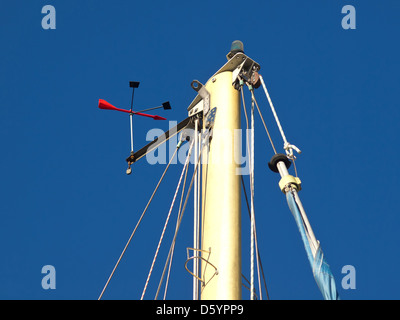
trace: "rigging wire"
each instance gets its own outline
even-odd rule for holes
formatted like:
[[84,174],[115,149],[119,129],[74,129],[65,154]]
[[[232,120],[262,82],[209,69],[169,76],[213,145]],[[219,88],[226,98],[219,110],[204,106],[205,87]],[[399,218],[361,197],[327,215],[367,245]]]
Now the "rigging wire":
[[154,256],[148,276],[143,290],[142,295],[140,300],[143,300],[144,295],[146,291],[153,269],[155,262],[157,258],[158,254],[162,241],[164,237],[165,231],[168,224],[173,207],[175,203],[176,197],[178,193],[184,173],[185,173],[186,167],[188,165],[192,150],[194,143],[194,139],[190,146],[186,159],[184,166],[182,170],[174,196],[167,216],[162,232],[156,251]]
[[[179,230],[180,226],[187,203],[193,184],[194,178],[196,174],[200,163],[200,159],[201,159],[205,144],[206,143],[203,143],[197,161],[191,180],[186,196],[182,210],[180,215],[179,222],[177,226],[173,241],[174,245],[175,245],[177,234]],[[207,136],[204,140],[205,141],[209,142],[209,140]],[[165,295],[164,298],[165,300]]]
[[[251,236],[250,245],[250,268],[251,276],[250,275],[251,284],[250,282],[251,287],[250,292],[251,296],[251,300],[254,300],[254,295],[255,291],[254,286],[254,244],[256,245],[256,249],[257,255],[259,255],[258,248],[258,244],[256,240],[256,230],[254,210],[254,103],[254,99],[252,99],[251,118],[251,151],[249,151],[249,145],[250,145],[247,133],[246,131],[246,140],[247,148],[249,156],[250,178],[251,200],[251,211],[249,207],[250,218],[251,222],[250,232]],[[246,124],[247,130],[249,130],[249,126],[247,113],[243,90],[243,85],[244,83],[242,79],[240,79],[240,89],[242,98],[242,102],[244,110],[246,120]],[[262,300],[262,295],[260,273],[259,259],[257,259],[257,269],[260,297]],[[251,92],[252,87],[247,84]],[[272,145],[274,149],[274,147],[271,138],[270,140]],[[243,178],[242,176],[242,184],[243,182]],[[267,131],[269,136],[268,129]]]
[[[157,300],[160,288],[161,288],[162,283],[168,263],[168,269],[167,278],[165,286],[164,295],[163,299],[165,300],[167,291],[172,263],[173,255],[174,255],[175,243],[173,242],[170,247],[169,251],[165,264],[162,275],[160,279],[158,288],[155,296],[155,300]],[[189,166],[187,166],[186,169],[185,176],[182,189],[180,203],[178,213],[175,230],[175,233],[177,233],[178,227],[178,223],[181,215],[181,211],[184,193],[187,179],[187,175]]]
[[278,117],[271,99],[263,78],[260,74],[259,77],[265,93],[271,109],[280,132],[284,143],[284,151],[285,149],[287,155],[290,159],[294,159],[295,157],[293,154],[293,148],[297,153],[301,153],[301,152],[296,146],[289,143],[288,142],[285,135],[282,127]]
[[268,129],[264,120],[263,116],[261,112],[254,94],[254,89],[249,87],[249,89],[251,93],[252,97],[252,101],[254,101],[263,124],[268,137],[270,141],[272,147],[275,154],[277,154],[277,152],[274,144]]
[[[249,124],[244,95],[243,88],[244,83],[242,79],[239,80],[240,88],[242,100],[242,103],[246,120],[246,140],[247,152],[249,155],[250,178],[250,185],[252,184],[252,162],[251,151],[249,150],[250,146],[249,138],[248,136]],[[252,224],[253,220],[252,210],[250,210],[251,230],[250,228],[251,238],[251,242],[250,247],[251,245],[250,262],[250,269],[251,274],[250,279],[251,280],[250,287],[251,287],[250,292],[250,299],[253,300],[254,298],[254,260],[253,256],[254,256],[253,223]],[[251,190],[251,201],[253,201],[253,197],[252,187],[250,186]],[[254,115],[252,119],[253,121],[254,119]]]
[[[196,172],[194,183],[194,192],[193,190],[194,198],[194,205],[193,226],[193,248],[198,249],[199,247],[199,218],[200,220],[199,214],[200,182],[200,167],[197,173]],[[193,300],[198,300],[198,272],[199,268],[197,256],[198,253],[195,249],[194,253],[196,258],[193,261],[193,273],[196,277],[193,277]],[[197,118],[195,119],[194,140],[195,146],[194,155],[196,160],[199,150],[199,144],[198,140],[199,136],[198,129],[199,123],[199,119]]]
[[[253,121],[252,129],[253,127],[252,136],[253,134],[252,143],[252,150],[253,148],[252,155],[252,165],[253,163],[252,172],[252,196],[253,206],[252,211],[253,226],[252,230],[253,230],[255,247],[257,255],[259,254],[257,236],[256,225],[254,209],[254,165],[255,161],[254,152],[254,104],[255,100],[252,100],[252,123]],[[256,260],[257,264],[257,272],[259,288],[260,298],[262,301],[261,279],[260,281],[260,260],[258,259]]]
[[[262,264],[262,261],[261,256],[259,252],[257,242],[258,244],[257,236],[256,234],[255,238],[256,244],[257,258],[259,261],[261,271],[263,279],[264,286],[267,296],[268,301],[269,299],[269,293],[267,287],[266,280]],[[244,193],[248,211],[249,217],[250,219],[251,215],[251,212],[247,194],[244,181],[243,176],[241,176],[241,180]]]
[[[176,241],[177,235],[180,227],[184,212],[186,208],[187,203],[193,184],[194,178],[197,172],[200,163],[200,159],[201,159],[204,147],[207,143],[203,143],[203,145],[201,146],[199,155],[192,176],[190,184],[187,191],[185,200],[181,211],[182,199],[185,186],[183,186],[182,193],[181,201],[179,210],[175,232],[170,248],[170,252],[174,252],[173,251]],[[163,270],[163,274],[160,280],[159,287],[158,287],[155,299],[157,299],[158,294],[163,280],[164,275],[164,271]],[[164,296],[164,301],[166,296],[167,284],[166,284]],[[208,137],[207,136],[204,140],[204,142],[209,141]],[[167,259],[165,266],[168,263],[168,256]],[[172,259],[172,255],[171,254],[170,262],[170,264]],[[185,184],[186,182],[186,176],[185,178]],[[165,267],[164,268],[165,271]]]
[[[245,279],[245,280],[250,286],[250,283],[248,279],[243,275],[243,272],[242,274],[242,278]],[[242,286],[249,290],[250,291],[251,289],[246,285],[242,282]],[[254,294],[256,298],[257,301],[258,299],[259,301],[258,296],[254,290]]]
[[128,247],[135,233],[143,218],[159,187],[169,167],[177,152],[180,147],[179,143],[177,147],[174,152],[174,153],[166,167],[162,175],[151,196],[137,223],[126,244],[112,271],[98,299],[100,301],[105,291],[108,286],[110,281],[114,274],[118,266]]
[[254,295],[255,288],[254,290],[254,239],[255,228],[254,205],[254,103],[252,99],[251,114],[251,149],[250,160],[251,158],[250,165],[250,176],[251,198],[251,219],[250,226],[251,246],[250,250],[251,262],[250,278],[251,282],[250,284],[251,288],[251,300],[254,300],[255,296]]

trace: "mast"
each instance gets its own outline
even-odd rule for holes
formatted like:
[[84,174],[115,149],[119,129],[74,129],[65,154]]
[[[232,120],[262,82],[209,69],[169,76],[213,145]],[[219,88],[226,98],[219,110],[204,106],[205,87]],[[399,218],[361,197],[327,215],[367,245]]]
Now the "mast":
[[[236,300],[241,299],[241,215],[240,208],[241,200],[240,177],[236,172],[238,166],[235,162],[234,153],[241,149],[234,142],[234,129],[240,129],[240,100],[239,91],[232,86],[232,71],[226,71],[218,74],[208,81],[205,87],[210,94],[210,108],[217,107],[212,138],[208,155],[208,164],[203,164],[203,198],[202,233],[202,256],[201,277],[205,283],[201,293],[201,299],[206,300],[214,299],[219,300],[232,299]],[[217,270],[211,267],[208,262],[215,266]]]
[[[131,142],[131,155],[126,159],[129,166],[126,174],[131,173],[130,166],[173,136],[182,131],[194,129],[195,142],[202,123],[203,130],[200,135],[199,148],[195,144],[195,156],[196,162],[200,156],[202,160],[201,170],[195,162],[195,173],[199,174],[194,181],[195,186],[194,235],[194,248],[188,248],[194,250],[194,255],[186,260],[185,267],[194,277],[193,286],[193,298],[205,300],[241,300],[242,283],[241,260],[241,175],[240,161],[241,157],[240,104],[240,91],[244,83],[254,87],[260,66],[243,53],[243,44],[239,41],[234,41],[227,56],[228,60],[207,82],[204,86],[197,80],[192,81],[191,86],[198,93],[188,108],[188,118],[182,121],[178,125],[134,153]],[[99,100],[99,108],[119,111],[151,117],[157,121],[165,118],[140,113],[117,108],[102,100]],[[137,226],[131,236],[112,273],[103,290],[102,295],[135,231]],[[186,266],[189,260],[193,260],[193,273]],[[170,109],[169,103],[163,103],[164,109]],[[201,201],[198,192],[200,188],[201,180]],[[201,202],[201,211],[197,204]],[[147,206],[137,225],[146,211]],[[142,296],[147,286],[147,281]]]
[[[203,150],[202,185],[201,253],[201,269],[200,276],[202,282],[200,299],[205,300],[241,300],[241,198],[240,169],[236,159],[240,159],[241,145],[241,139],[235,139],[235,131],[240,128],[240,98],[238,82],[238,76],[247,75],[259,69],[259,65],[243,54],[243,45],[240,41],[236,41],[232,43],[231,51],[227,54],[228,62],[210,78],[204,87],[209,95],[209,109],[204,101],[204,110],[205,118],[207,109],[212,110],[216,108],[211,141]],[[204,125],[207,126],[207,121],[203,121]]]

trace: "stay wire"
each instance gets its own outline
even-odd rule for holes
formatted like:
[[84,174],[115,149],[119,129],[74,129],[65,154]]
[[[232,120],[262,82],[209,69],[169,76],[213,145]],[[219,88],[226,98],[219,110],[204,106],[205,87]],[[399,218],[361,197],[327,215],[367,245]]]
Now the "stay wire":
[[178,193],[185,170],[188,165],[192,150],[194,144],[194,140],[190,146],[186,160],[180,176],[176,190],[169,210],[160,238],[151,266],[145,285],[143,290],[142,295],[140,300],[143,300],[149,281],[154,267],[155,262],[158,256],[159,250],[168,224],[173,207],[175,203],[176,197]]
[[[186,196],[184,203],[182,208],[182,202],[185,185],[183,186],[182,193],[181,201],[179,210],[175,233],[170,247],[170,252],[172,251],[172,254],[175,246],[177,236],[183,216],[187,203],[193,184],[194,178],[197,172],[198,166],[199,166],[203,151],[206,144],[204,143],[200,149],[200,151],[193,174],[192,175],[191,181],[187,191]],[[157,299],[158,293],[159,289],[160,291],[161,284],[163,280],[165,270],[164,272],[163,270],[163,274],[160,280],[155,299]],[[167,286],[169,284],[166,284],[164,295],[164,299],[165,301]],[[169,259],[167,256],[167,259],[164,269],[164,271]],[[186,184],[186,178],[185,176],[185,180],[184,184]],[[205,140],[208,140],[208,137],[206,137]],[[168,256],[170,256],[170,253],[169,254]],[[170,262],[171,264],[171,259]]]
[[150,198],[137,223],[126,244],[123,250],[112,271],[98,299],[100,301],[105,291],[108,286],[110,281],[114,274],[118,266],[128,247],[131,241],[147,210],[154,197],[154,196],[158,189],[165,175],[168,170],[170,165],[176,154],[179,148],[180,147],[177,147],[174,152],[174,153],[164,171]]
[[264,126],[266,132],[270,141],[272,147],[275,154],[277,154],[277,152],[274,144],[268,129],[264,120],[263,116],[261,112],[254,94],[254,89],[249,89],[251,93],[252,97],[252,99],[254,102],[256,106],[261,119]]
[[250,250],[251,262],[251,274],[250,278],[251,282],[251,300],[254,300],[255,296],[254,295],[255,290],[254,287],[254,244],[255,226],[254,203],[254,129],[255,131],[254,124],[254,99],[251,105],[251,152],[250,156],[251,160],[250,165],[251,166],[250,173],[251,198],[251,223],[250,221],[251,227],[250,229],[251,233],[251,246]]
[[260,75],[259,74],[260,80],[262,85],[268,101],[270,105],[270,107],[275,119],[280,132],[283,140],[284,141],[284,145],[288,144],[287,140],[280,122],[278,117],[271,99],[262,76]]
[[[250,292],[251,296],[251,300],[253,300],[255,291],[254,286],[254,242],[256,245],[256,250],[258,255],[258,246],[256,240],[256,232],[254,210],[254,99],[252,99],[251,120],[252,125],[251,132],[251,153],[249,149],[250,142],[246,131],[246,137],[247,151],[250,155],[249,159],[250,175],[251,201],[251,210],[249,209],[251,224],[251,253],[250,253],[251,283],[250,282],[251,287]],[[242,98],[242,102],[245,115],[246,121],[247,130],[249,130],[249,125],[244,96],[243,89],[243,85],[244,83],[242,79],[240,82],[240,89]],[[262,299],[261,284],[259,270],[259,259],[257,259],[257,267],[259,283],[260,296]],[[247,84],[249,87],[250,90],[250,86]]]
[[[165,264],[162,275],[160,279],[158,288],[155,296],[155,300],[157,300],[158,296],[164,277],[167,266],[168,264],[168,270],[166,282],[165,287],[163,300],[165,300],[167,291],[172,263],[174,252],[175,247],[175,243],[171,243],[171,244],[167,258]],[[183,199],[183,195],[184,196],[187,177],[189,166],[187,166],[186,169],[185,176],[182,189],[179,208],[178,213],[175,230],[175,233],[177,233],[178,227],[178,223],[180,218]]]
[[266,96],[275,119],[277,125],[282,137],[284,144],[284,149],[289,159],[295,159],[295,157],[293,153],[293,148],[297,153],[301,154],[301,150],[299,149],[294,145],[289,143],[287,140],[280,122],[274,106],[271,99],[263,78],[260,74],[259,77]]
[[179,230],[180,226],[183,216],[190,194],[193,184],[194,178],[197,172],[198,166],[199,168],[200,161],[204,147],[204,145],[203,145],[200,151],[200,152],[194,171],[191,180],[190,185],[189,185],[185,200],[182,210],[180,214],[179,222],[175,233],[173,241],[173,242],[175,246],[177,234]]
[[[264,285],[265,290],[267,295],[267,299],[269,300],[269,293],[267,287],[266,280],[262,264],[262,260],[257,246],[256,250],[257,252],[257,257],[259,261],[261,271],[263,279]],[[244,181],[243,176],[241,176],[241,180],[244,193],[248,211],[249,217],[250,219],[251,215],[251,212],[247,194]],[[257,239],[257,235],[256,238],[256,243],[258,243]]]

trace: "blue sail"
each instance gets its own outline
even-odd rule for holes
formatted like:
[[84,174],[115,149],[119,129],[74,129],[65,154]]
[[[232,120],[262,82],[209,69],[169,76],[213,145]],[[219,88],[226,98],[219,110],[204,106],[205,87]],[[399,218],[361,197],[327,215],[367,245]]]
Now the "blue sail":
[[292,192],[290,191],[286,193],[287,201],[290,209],[294,217],[302,238],[303,242],[307,255],[309,261],[312,268],[313,274],[319,288],[325,300],[338,300],[340,299],[337,291],[335,281],[332,273],[329,266],[326,261],[323,254],[323,253],[318,241],[318,246],[314,256],[311,249],[310,239],[307,228],[305,224],[298,205],[294,196]]

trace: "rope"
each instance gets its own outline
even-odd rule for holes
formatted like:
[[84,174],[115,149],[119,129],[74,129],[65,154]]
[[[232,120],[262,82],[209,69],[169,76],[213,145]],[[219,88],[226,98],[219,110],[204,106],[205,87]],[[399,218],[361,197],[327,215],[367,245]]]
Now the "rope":
[[[250,293],[250,299],[253,300],[254,298],[254,245],[253,220],[254,215],[252,214],[254,209],[253,200],[253,195],[252,180],[253,182],[252,173],[253,168],[252,163],[252,155],[253,145],[251,148],[252,150],[249,150],[250,146],[249,138],[247,132],[249,129],[249,123],[244,96],[243,87],[244,82],[240,78],[240,88],[242,100],[242,103],[246,120],[246,138],[247,152],[249,155],[250,178],[251,192],[251,205],[252,209],[250,214],[251,224],[251,228],[250,232],[251,236],[251,242],[250,247],[251,245],[250,262],[251,281],[250,286],[251,286]],[[252,127],[254,124],[254,106],[253,106],[251,115]],[[252,134],[251,138],[254,138],[254,128],[252,128]]]
[[251,140],[250,169],[251,203],[251,227],[250,231],[251,239],[251,246],[250,251],[251,261],[250,279],[251,283],[250,284],[251,288],[250,293],[251,291],[251,300],[254,300],[254,226],[255,228],[254,221],[254,101],[253,99],[251,110]]
[[[204,142],[209,142],[208,138],[210,133],[210,131],[207,136],[204,139],[204,141],[200,149],[200,153],[198,157],[197,161],[191,180],[186,196],[183,206],[183,208],[182,205],[183,193],[185,186],[183,186],[181,199],[179,211],[177,221],[175,233],[170,247],[170,252],[168,256],[167,259],[164,269],[165,270],[169,258],[168,257],[171,256],[170,260],[170,264],[171,266],[172,256],[170,253],[173,253],[174,248],[176,241],[177,236],[183,216],[184,212],[186,208],[187,202],[190,195],[191,189],[193,185],[194,178],[197,172],[204,147],[206,145]],[[155,299],[157,299],[158,294],[164,275],[164,271],[163,274],[161,278]],[[167,282],[165,289],[164,296],[164,300],[165,300],[168,283]],[[185,176],[185,180],[184,185],[186,182],[186,178]],[[169,277],[169,271],[168,273],[168,279]]]
[[[193,227],[193,248],[198,250],[199,244],[199,203],[200,193],[199,195],[200,187],[200,169],[196,174],[194,179],[194,204]],[[193,300],[198,300],[198,281],[196,277],[198,278],[198,272],[199,268],[198,259],[194,259],[193,262],[193,272],[195,276],[193,279]],[[198,156],[199,148],[199,144],[198,140],[199,136],[198,129],[199,119],[195,119],[195,127],[194,134],[195,150],[194,149],[195,160]],[[197,258],[197,251],[195,249],[194,253],[195,257]]]
[[[164,294],[164,300],[165,300],[169,279],[171,268],[174,251],[175,245],[174,241],[170,247],[166,261],[164,267],[162,275],[160,279],[158,288],[155,296],[155,300],[157,300],[159,292],[161,288],[162,282],[164,278],[166,269],[168,264],[168,270],[167,277]],[[178,213],[175,230],[175,234],[177,233],[178,227],[178,223],[180,218],[182,205],[183,197],[185,189],[187,177],[188,170],[189,166],[186,166],[185,176],[184,178],[179,208]]]
[[195,141],[193,141],[190,146],[186,160],[183,168],[181,174],[175,193],[168,213],[164,226],[158,245],[155,253],[149,273],[143,290],[142,295],[140,300],[143,300],[144,295],[146,291],[153,269],[155,262],[157,258],[160,247],[165,233],[166,228],[168,224],[171,213],[176,199],[177,194],[179,190],[180,186],[186,167],[188,164],[194,142]]
[[[173,241],[173,244],[175,244],[178,230],[179,230],[180,226],[183,216],[184,212],[186,208],[187,202],[190,195],[191,189],[193,185],[194,178],[200,163],[200,161],[203,151],[205,144],[204,142],[201,148],[199,156],[195,167],[187,193],[183,207],[180,215],[179,222],[177,226]],[[208,139],[209,133],[208,136],[203,140],[208,142],[209,141]],[[164,298],[165,300],[165,295]]]
[[147,210],[149,206],[152,201],[154,196],[158,189],[168,169],[180,146],[180,144],[178,144],[177,148],[176,148],[174,153],[164,171],[150,198],[136,225],[127,242],[122,252],[111,273],[98,299],[99,300],[101,299],[105,291],[119,264],[129,245],[131,241]]
[[286,144],[288,143],[285,135],[281,125],[279,119],[277,115],[273,104],[267,89],[264,82],[263,77],[260,75],[259,75],[261,82],[262,85],[269,103],[274,116],[278,127],[279,129],[284,142]]
[[263,124],[266,132],[270,141],[272,147],[275,154],[277,153],[276,149],[273,142],[270,134],[260,110],[256,99],[254,94],[254,90],[251,86],[251,90],[249,87],[249,91],[250,90],[252,95],[252,99],[256,105],[257,109]]
[[288,142],[285,135],[281,125],[278,117],[271,99],[265,84],[262,76],[260,74],[259,77],[268,101],[273,114],[281,135],[284,142],[284,149],[290,159],[293,159],[294,157],[293,153],[293,149],[297,151],[298,153],[302,152],[295,146],[289,143]]
[[[267,299],[270,300],[266,282],[265,276],[262,264],[262,260],[258,249],[258,245],[257,234],[255,234],[256,249],[258,262],[260,265],[260,267],[263,279],[264,287],[267,295]],[[251,212],[249,203],[245,186],[243,176],[241,176],[241,180],[244,193],[248,211],[249,217],[250,219],[251,215]],[[261,288],[260,290],[260,296],[261,294]]]
[[[254,283],[254,243],[256,246],[256,251],[258,256],[258,246],[256,240],[256,229],[255,225],[254,204],[254,103],[256,103],[255,99],[253,94],[252,94],[251,123],[251,142],[250,151],[249,148],[250,142],[246,133],[247,148],[249,156],[250,178],[251,200],[251,211],[249,207],[250,218],[251,222],[250,231],[250,271],[251,275],[250,277],[251,281],[250,284],[251,288],[250,291],[251,297],[249,298],[253,301],[255,296]],[[244,110],[246,121],[247,130],[249,129],[249,125],[245,102],[244,95],[242,88],[244,83],[242,79],[240,82],[240,89],[242,98],[242,102]],[[262,300],[259,260],[257,258],[257,269],[259,285],[260,296]],[[264,121],[263,122],[265,128],[270,139],[271,144],[275,152],[275,149],[267,128]],[[253,88],[249,86],[250,91],[252,92]],[[243,178],[242,176],[242,184],[243,182]]]
[[[242,274],[241,274],[243,279],[249,284],[250,284],[249,280]],[[246,289],[250,291],[250,288],[247,286],[242,282],[242,286],[246,288]],[[254,293],[256,300],[260,300],[258,298],[258,296],[255,291]]]

